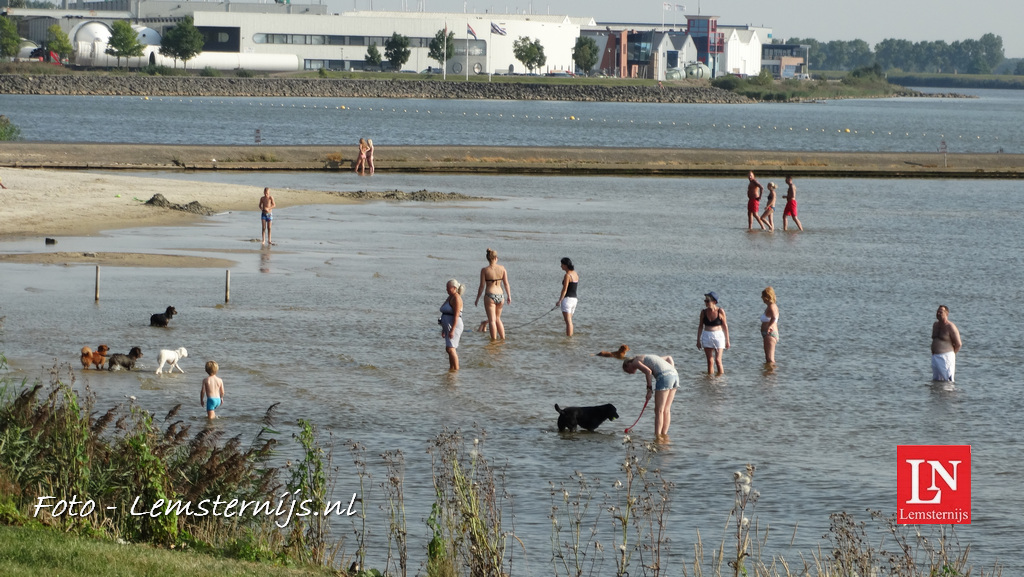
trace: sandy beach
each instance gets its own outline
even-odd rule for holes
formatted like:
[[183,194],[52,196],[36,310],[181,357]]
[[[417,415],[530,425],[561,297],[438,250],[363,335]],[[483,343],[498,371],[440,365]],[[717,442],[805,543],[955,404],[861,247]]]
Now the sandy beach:
[[[196,201],[216,212],[244,210],[255,211],[262,191],[253,187],[233,185],[217,185],[179,180],[146,178],[128,175],[113,175],[64,170],[4,169],[0,173],[5,190],[0,189],[4,201],[5,216],[0,227],[0,238],[26,237],[55,238],[59,249],[61,236],[85,236],[112,229],[154,226],[183,225],[202,219],[201,215],[144,204],[157,193],[173,204],[186,204]],[[93,263],[111,266],[185,266],[222,267],[229,262],[222,259],[130,253],[89,253],[58,252],[43,254],[0,254],[0,262],[75,263]],[[273,190],[278,207],[306,204],[327,204],[350,203],[357,201],[324,191],[292,190]]]

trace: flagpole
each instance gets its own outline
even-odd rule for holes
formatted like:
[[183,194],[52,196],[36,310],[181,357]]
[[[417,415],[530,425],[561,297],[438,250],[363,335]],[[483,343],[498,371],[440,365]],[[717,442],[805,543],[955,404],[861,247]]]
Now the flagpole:
[[443,45],[443,60],[442,64],[443,80],[446,80],[446,73],[447,65],[446,67],[447,47],[447,38],[448,34],[447,23],[445,23]]
[[493,27],[489,29],[489,34],[487,46],[487,53],[488,55],[487,60],[487,64],[488,80],[490,83],[492,74],[491,59],[492,44],[493,32]]
[[466,80],[468,83],[469,77],[469,30],[470,26],[467,21],[466,40]]

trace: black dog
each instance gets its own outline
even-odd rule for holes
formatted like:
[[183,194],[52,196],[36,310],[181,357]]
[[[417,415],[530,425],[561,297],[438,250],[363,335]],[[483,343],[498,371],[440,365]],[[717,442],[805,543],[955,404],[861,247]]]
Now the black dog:
[[567,407],[562,409],[555,403],[555,409],[559,412],[558,425],[559,431],[563,432],[567,429],[571,432],[575,432],[578,426],[592,432],[606,420],[616,420],[619,416],[616,409],[612,404],[588,407]]
[[152,315],[150,321],[151,326],[162,327],[167,327],[169,322],[177,312],[175,308],[171,306],[168,306],[165,312]]
[[143,355],[140,347],[133,347],[130,351],[128,355],[120,354],[111,355],[108,359],[108,370],[115,370],[115,368],[123,368],[127,370],[131,370],[134,368],[136,360],[142,357]]

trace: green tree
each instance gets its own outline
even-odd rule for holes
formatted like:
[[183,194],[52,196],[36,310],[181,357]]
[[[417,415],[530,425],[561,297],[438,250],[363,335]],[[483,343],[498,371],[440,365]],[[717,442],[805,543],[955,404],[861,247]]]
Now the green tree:
[[546,58],[543,47],[538,40],[532,40],[528,37],[524,36],[513,42],[513,54],[530,72],[543,66],[546,62]]
[[386,41],[384,55],[393,70],[399,71],[409,59],[411,55],[411,51],[409,47],[410,42],[408,37],[394,32],[392,36]]
[[20,37],[18,33],[17,26],[13,19],[8,17],[0,17],[0,57],[4,57],[11,58],[17,56],[20,42]]
[[127,59],[133,57],[141,57],[144,53],[144,47],[138,40],[137,34],[128,21],[120,20],[112,23],[112,33],[105,51],[106,54],[117,57],[117,66],[119,67],[121,58],[125,58],[127,67]]
[[382,61],[382,56],[375,42],[371,42],[368,48],[367,52],[365,56],[365,61],[371,65],[379,67]]
[[987,33],[978,40],[981,50],[981,56],[986,62],[989,69],[994,69],[1002,63],[1005,57],[1002,38],[991,33]]
[[445,38],[445,30],[439,30],[433,39],[429,42],[429,48],[428,57],[444,65],[445,62],[452,59],[454,52],[455,35],[454,32],[448,32]]
[[57,54],[63,58],[69,57],[73,52],[73,48],[67,34],[62,30],[58,24],[53,24],[47,28],[47,38],[46,45],[47,49]]
[[597,43],[593,38],[581,36],[577,40],[573,50],[572,57],[578,71],[585,73],[589,73],[598,62],[599,50]]
[[1017,61],[1013,74],[1016,75],[1024,75],[1024,59]]
[[161,39],[160,54],[174,59],[174,69],[179,59],[187,66],[187,61],[201,53],[205,40],[204,36],[194,25],[193,16],[188,16],[165,32]]
[[0,115],[0,141],[4,141],[19,140],[21,136],[20,128],[12,123],[6,115]]

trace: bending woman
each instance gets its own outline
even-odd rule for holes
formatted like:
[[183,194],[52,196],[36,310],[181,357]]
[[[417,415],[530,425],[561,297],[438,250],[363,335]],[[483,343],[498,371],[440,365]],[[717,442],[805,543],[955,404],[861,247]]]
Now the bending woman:
[[457,353],[457,349],[464,326],[462,316],[463,302],[461,296],[465,287],[455,279],[449,279],[446,284],[447,298],[440,308],[441,316],[439,320],[441,327],[441,336],[445,338],[445,349],[449,357],[450,371],[459,371],[459,361]]
[[671,407],[676,391],[679,386],[679,379],[672,357],[668,356],[644,355],[639,355],[625,360],[622,365],[623,371],[629,374],[634,374],[638,369],[645,375],[647,390],[645,402],[649,401],[653,393],[655,400],[655,433],[656,437],[666,436],[671,422]]
[[775,364],[775,351],[779,338],[778,326],[777,325],[779,318],[779,310],[776,301],[776,296],[773,287],[770,286],[762,291],[761,297],[767,308],[760,318],[761,324],[760,330],[763,340],[765,356],[765,362],[771,364]]
[[562,288],[556,306],[560,305],[563,316],[566,326],[566,336],[572,336],[574,331],[572,317],[578,301],[577,296],[577,290],[579,279],[578,275],[570,258],[566,257],[561,259],[561,267],[565,274],[562,281]]
[[717,295],[713,291],[704,295],[704,302],[706,306],[700,313],[697,340],[697,348],[704,351],[707,358],[708,374],[714,374],[716,368],[719,375],[724,373],[722,358],[724,350],[730,348],[729,335],[725,312],[718,305]]
[[481,296],[485,296],[484,304],[488,322],[488,326],[491,339],[505,339],[505,333],[503,324],[501,320],[501,314],[504,304],[511,304],[510,288],[506,269],[501,265],[497,264],[497,252],[488,247],[486,254],[489,265],[481,269],[479,286],[475,306],[478,306]]

